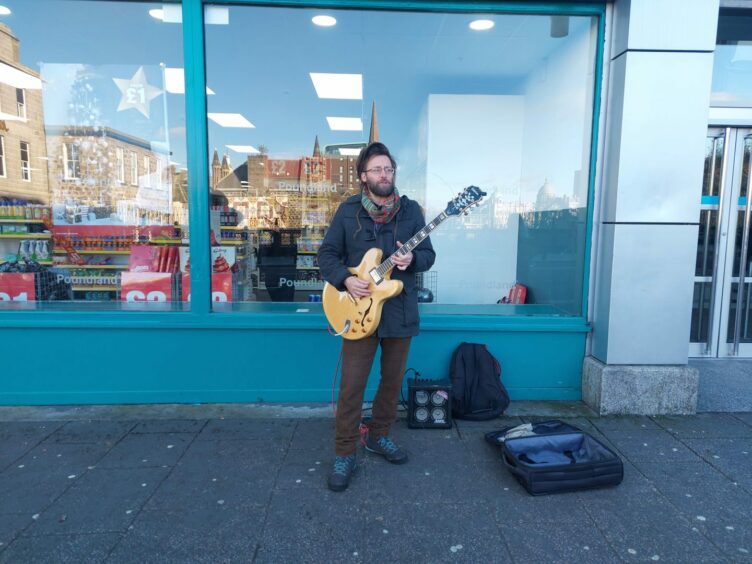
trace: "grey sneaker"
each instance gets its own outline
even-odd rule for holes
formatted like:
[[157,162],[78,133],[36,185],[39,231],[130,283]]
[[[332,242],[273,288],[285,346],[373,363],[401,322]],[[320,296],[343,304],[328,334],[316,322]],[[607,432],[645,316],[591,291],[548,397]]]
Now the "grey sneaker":
[[381,437],[373,437],[369,434],[366,440],[365,445],[366,450],[383,456],[388,461],[394,464],[402,464],[408,462],[408,455],[394,443],[390,438],[385,436]]
[[351,476],[355,471],[357,467],[355,454],[347,456],[336,456],[334,462],[333,469],[328,478],[328,486],[330,490],[339,492],[347,489]]

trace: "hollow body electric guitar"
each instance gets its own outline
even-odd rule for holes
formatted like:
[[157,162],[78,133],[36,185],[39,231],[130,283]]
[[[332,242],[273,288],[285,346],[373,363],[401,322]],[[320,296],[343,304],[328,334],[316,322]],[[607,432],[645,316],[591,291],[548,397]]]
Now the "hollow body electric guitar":
[[346,290],[340,291],[327,282],[324,286],[322,298],[323,309],[329,323],[336,333],[349,340],[358,340],[372,335],[379,325],[384,302],[402,292],[403,282],[389,278],[393,267],[392,257],[409,253],[422,242],[439,225],[449,217],[468,212],[471,207],[477,204],[486,193],[475,186],[469,186],[447,204],[446,209],[398,249],[388,258],[382,262],[383,250],[376,248],[368,249],[359,265],[348,269],[354,275],[369,282],[371,294],[363,298],[356,298]]

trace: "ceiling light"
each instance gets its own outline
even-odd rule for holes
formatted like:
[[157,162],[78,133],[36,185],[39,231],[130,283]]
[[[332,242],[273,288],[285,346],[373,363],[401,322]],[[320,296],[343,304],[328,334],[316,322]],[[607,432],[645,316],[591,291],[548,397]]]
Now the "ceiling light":
[[358,156],[360,153],[362,149],[358,148],[339,148],[338,150],[340,155],[345,156]]
[[6,84],[12,87],[33,90],[42,90],[42,84],[41,79],[2,62],[0,62],[0,83]]
[[210,113],[207,114],[208,118],[223,127],[244,128],[254,128],[255,126],[239,113]]
[[309,73],[318,97],[325,99],[349,99],[362,100],[362,74],[324,73]]
[[226,147],[235,152],[241,153],[252,154],[258,154],[261,152],[256,148],[249,145],[226,145]]
[[334,17],[326,15],[318,15],[313,17],[311,21],[317,26],[326,27],[330,27],[336,25],[337,21]]
[[[165,88],[169,93],[176,94],[185,94],[185,87],[184,68],[175,68],[165,67]],[[207,95],[215,95],[214,91],[207,87],[206,92]]]
[[477,31],[483,31],[488,30],[494,27],[495,24],[492,20],[484,19],[473,20],[469,25],[470,29]]
[[164,20],[164,13],[163,9],[159,9],[155,8],[156,9],[150,9],[149,11],[149,15],[154,18],[159,20],[162,21]]
[[345,117],[328,117],[326,118],[331,131],[363,131],[363,126],[361,118]]
[[11,14],[11,10],[5,6],[1,6],[0,4],[0,15],[9,15]]

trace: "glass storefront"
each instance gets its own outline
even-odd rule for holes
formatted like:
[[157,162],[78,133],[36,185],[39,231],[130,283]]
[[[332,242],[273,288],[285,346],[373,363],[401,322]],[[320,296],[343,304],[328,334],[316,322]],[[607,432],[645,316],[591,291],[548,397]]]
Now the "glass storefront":
[[[488,194],[466,215],[450,218],[430,236],[438,254],[434,267],[417,279],[424,311],[446,314],[582,316],[598,16],[530,14],[206,5],[204,18],[209,185],[197,185],[209,208],[211,295],[215,311],[278,311],[270,303],[318,302],[323,288],[316,253],[338,204],[361,190],[354,166],[359,152],[371,139],[385,143],[397,158],[397,188],[422,206],[427,222],[437,217],[463,188],[475,184]],[[5,307],[31,301],[47,309],[64,302],[68,309],[188,309],[191,277],[187,135],[181,4],[106,1],[7,0],[10,14],[0,15],[0,294]],[[81,13],[88,15],[85,33],[71,34]]]
[[[319,300],[323,284],[315,255],[333,214],[344,199],[361,192],[355,166],[359,151],[371,140],[385,142],[397,159],[396,184],[400,192],[419,202],[429,222],[467,185],[477,185],[488,194],[468,215],[450,219],[430,236],[438,255],[433,269],[417,276],[425,311],[456,313],[581,315],[593,102],[596,24],[595,17],[314,9],[234,6],[207,8],[221,13],[222,25],[206,25],[208,112],[210,186],[218,204],[213,211],[214,234],[230,252],[212,254],[215,292],[223,282],[217,277],[229,268],[233,273],[233,309],[242,311],[244,302],[302,302]],[[527,310],[503,305],[515,284],[525,285]],[[215,309],[227,310],[229,303],[217,303]]]
[[188,208],[183,55],[180,7],[151,3],[38,0],[34,2],[9,0],[3,3],[10,13],[0,16],[0,301],[18,306],[20,302],[72,302],[75,309],[107,309],[127,303],[133,308],[156,308],[155,303],[180,302],[189,291],[189,278],[180,276],[180,244],[187,239]]

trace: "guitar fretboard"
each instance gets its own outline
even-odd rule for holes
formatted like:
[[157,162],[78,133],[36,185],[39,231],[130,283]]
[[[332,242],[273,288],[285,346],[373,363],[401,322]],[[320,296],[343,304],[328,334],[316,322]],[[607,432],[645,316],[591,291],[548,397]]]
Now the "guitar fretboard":
[[439,215],[399,248],[376,268],[376,272],[382,277],[394,267],[392,260],[393,257],[406,254],[418,246],[423,240],[429,236],[432,231],[448,217],[447,213],[442,211]]

